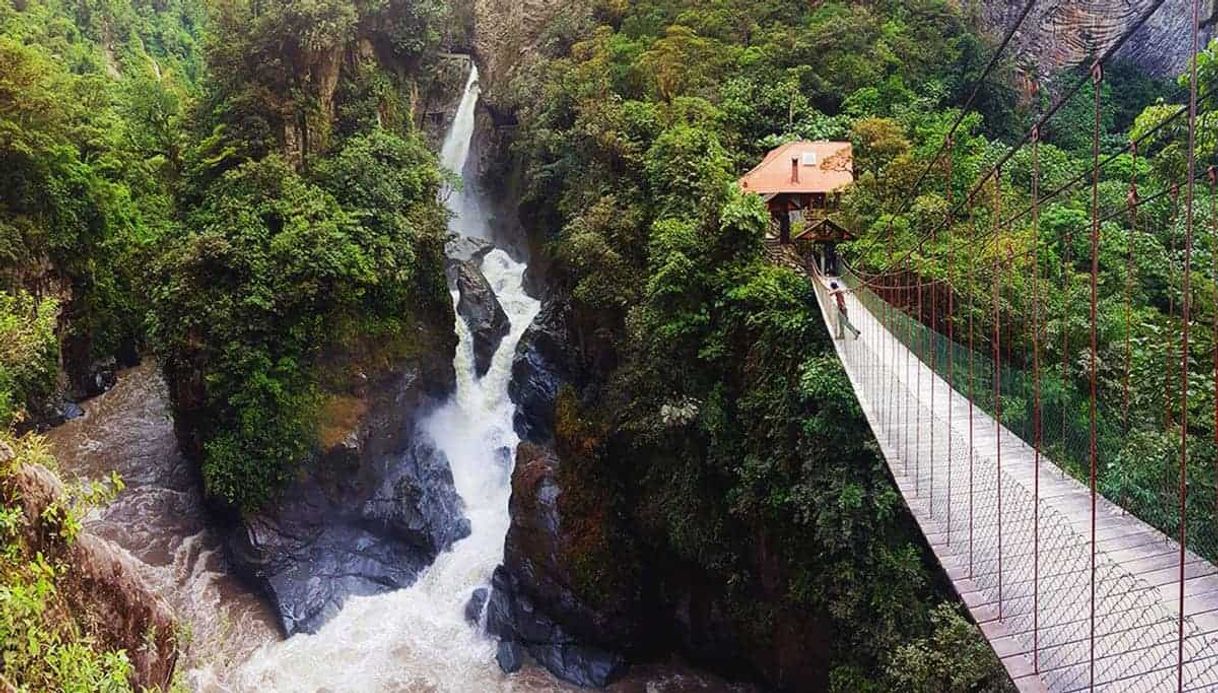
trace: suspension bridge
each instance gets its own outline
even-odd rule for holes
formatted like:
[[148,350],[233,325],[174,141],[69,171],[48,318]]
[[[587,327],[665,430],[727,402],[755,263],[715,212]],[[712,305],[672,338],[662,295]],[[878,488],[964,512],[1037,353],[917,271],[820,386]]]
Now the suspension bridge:
[[[1093,507],[1089,487],[1070,477],[956,389],[890,329],[890,315],[874,315],[870,308],[878,298],[858,282],[843,278],[855,288],[845,295],[849,318],[860,334],[835,341],[837,352],[899,488],[939,562],[1021,691],[1153,691],[1178,689],[1180,625],[1184,625],[1183,691],[1218,690],[1218,568],[1185,549],[1181,584],[1179,544],[1100,496]],[[824,276],[813,279],[827,325],[834,328],[837,308]],[[1183,583],[1186,607],[1181,620],[1178,588]]]
[[[829,277],[800,238],[771,248],[779,258],[806,270],[831,333],[844,316],[858,332],[834,340],[836,351],[898,487],[939,563],[1021,691],[1218,691],[1218,424],[1218,169],[1198,164],[1200,109],[1212,94],[1198,94],[1201,0],[1172,0],[1192,8],[1192,54],[1186,103],[1122,146],[1101,141],[1105,71],[1119,51],[1167,2],[1143,0],[1141,13],[1124,34],[1113,39],[1077,79],[1058,85],[1025,134],[976,174],[953,169],[957,134],[978,93],[1038,0],[1029,0],[999,45],[935,155],[904,197],[904,207],[871,238],[887,239],[887,259],[856,270],[843,261],[840,276]],[[1160,232],[1167,240],[1168,304],[1159,325],[1141,325],[1132,305],[1137,235]],[[1041,132],[1080,110],[1089,114],[1091,165],[1047,187],[1041,169]],[[1071,197],[1088,201],[1087,230],[1063,231],[1051,253],[1041,231],[1042,207]],[[892,226],[930,186],[946,201],[944,217],[911,242],[899,238]],[[1143,192],[1138,175],[1166,151],[1179,160],[1162,189]],[[1164,354],[1150,372],[1133,373],[1133,341],[1150,332]],[[1101,185],[1114,186],[1116,167],[1127,175],[1127,193],[1121,205],[1101,202]],[[1212,275],[1199,277],[1194,256],[1203,231],[1208,231]],[[1109,308],[1124,295],[1123,326],[1113,327],[1111,309],[1101,330],[1101,301]],[[1101,247],[1106,248],[1105,270],[1123,263],[1124,287],[1101,278]],[[1198,318],[1207,310],[1214,321],[1209,341],[1199,340]],[[1052,345],[1061,362],[1047,363],[1049,322],[1057,320]],[[1120,478],[1137,465],[1151,468],[1151,480]],[[1003,197],[1029,200],[1020,210],[1003,210]],[[1085,339],[1072,338],[1071,321],[1086,322]],[[1195,413],[1212,407],[1213,431]],[[1071,249],[1089,245],[1089,257],[1071,257]],[[1018,161],[1025,171],[1017,185],[1010,173]],[[1061,299],[1051,304],[1048,289],[1056,281]],[[1114,219],[1126,226],[1110,240]],[[1158,447],[1132,445],[1134,441],[1156,440]]]

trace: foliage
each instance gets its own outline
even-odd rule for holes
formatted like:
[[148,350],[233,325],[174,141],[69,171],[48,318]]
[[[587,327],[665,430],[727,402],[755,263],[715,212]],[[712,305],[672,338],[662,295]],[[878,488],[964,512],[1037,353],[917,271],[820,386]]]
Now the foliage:
[[307,181],[276,155],[250,162],[228,172],[209,188],[202,205],[188,218],[192,232],[174,238],[161,258],[153,333],[167,369],[177,380],[200,370],[206,392],[200,406],[204,480],[208,491],[248,511],[267,502],[317,443],[319,356],[344,336],[336,327],[357,323],[375,334],[400,336],[411,322],[411,316],[439,298],[429,277],[430,293],[419,292],[420,276],[437,272],[434,266],[419,263],[420,243],[436,245],[443,218],[434,209],[439,179],[437,168],[420,143],[383,133],[352,139],[336,158],[320,166],[321,178],[344,197],[345,207],[321,186]]
[[33,0],[0,8],[0,134],[0,290],[59,296],[62,313],[58,327],[65,363],[73,390],[82,390],[91,362],[139,344],[147,302],[140,289],[143,266],[173,211],[172,189],[180,159],[180,101],[189,93],[198,62],[194,41],[198,12],[171,0],[159,12],[142,12],[129,3],[66,3],[55,0]]
[[354,342],[378,343],[384,355],[404,353],[416,324],[444,324],[452,313],[442,273],[445,214],[437,199],[442,174],[413,123],[414,74],[431,62],[448,11],[445,2],[331,0],[254,2],[227,0],[207,5],[189,0],[163,2],[30,0],[0,6],[0,332],[0,429],[22,420],[34,425],[57,392],[57,362],[61,357],[73,391],[85,392],[93,362],[119,353],[131,358],[150,341],[166,367],[188,451],[200,455],[207,491],[249,510],[265,502],[314,448],[323,377],[318,360],[356,349]]
[[[794,612],[841,635],[831,646],[832,666],[878,688],[896,684],[885,668],[901,645],[933,633],[929,608],[941,598],[923,567],[924,556],[832,351],[807,280],[767,262],[762,249],[770,215],[759,197],[742,195],[731,182],[774,145],[799,138],[854,138],[867,193],[892,204],[901,197],[890,188],[911,183],[934,135],[946,131],[972,80],[988,58],[988,48],[948,1],[837,3],[650,0],[637,3],[602,3],[585,37],[524,73],[514,86],[523,109],[517,147],[526,160],[527,209],[535,226],[548,231],[555,272],[573,305],[592,382],[564,414],[599,432],[563,455],[580,474],[581,495],[609,495],[639,549],[639,574],[663,576],[668,569],[694,569],[727,594],[726,608],[738,633],[761,647],[772,620]],[[1017,115],[1009,88],[987,85],[980,97],[988,119],[966,117],[968,130],[1011,131]],[[998,678],[993,659],[983,657],[960,668]],[[964,143],[961,151],[980,155],[988,150],[980,137]],[[606,581],[592,580],[588,597],[603,593]],[[970,629],[978,657],[985,648]],[[559,449],[572,443],[559,431]]]
[[72,542],[75,534],[70,528],[79,524],[77,509],[53,507],[54,517],[28,518],[13,495],[13,478],[26,465],[44,465],[51,460],[41,440],[33,436],[15,439],[0,433],[0,449],[15,451],[15,457],[0,464],[0,494],[5,502],[0,507],[0,660],[3,664],[0,681],[18,691],[64,691],[70,693],[130,691],[131,664],[125,650],[112,651],[99,648],[85,623],[76,620],[65,590],[74,568],[33,548],[30,542],[33,522],[61,527],[59,541]]
[[58,314],[58,307],[55,301],[50,299],[38,301],[22,290],[13,295],[0,290],[0,430],[5,430],[27,418],[31,410],[37,411],[40,404],[50,399],[56,387],[59,351],[53,327]]
[[933,631],[929,637],[901,646],[889,666],[889,676],[893,683],[893,690],[914,693],[965,693],[982,690],[1006,690],[1000,686],[983,687],[989,672],[985,666],[993,656],[976,637],[973,627],[950,605],[944,604],[935,608],[931,615]]

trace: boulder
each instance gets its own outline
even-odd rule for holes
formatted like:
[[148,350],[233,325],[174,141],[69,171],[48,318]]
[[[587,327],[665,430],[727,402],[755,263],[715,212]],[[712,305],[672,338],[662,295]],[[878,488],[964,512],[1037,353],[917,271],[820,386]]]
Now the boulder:
[[386,371],[372,371],[353,378],[351,391],[334,399],[323,415],[323,451],[306,463],[274,502],[258,512],[234,516],[232,509],[217,507],[219,518],[225,521],[224,551],[234,572],[268,597],[285,633],[314,632],[352,595],[369,595],[409,586],[437,555],[471,532],[460,498],[455,489],[448,461],[422,425],[428,415],[450,395],[454,383],[449,352]]
[[471,237],[455,236],[446,243],[445,252],[447,259],[446,265],[454,269],[461,264],[467,262],[481,263],[485,256],[495,249],[494,245],[487,240]]
[[494,573],[491,597],[487,607],[487,631],[501,639],[497,660],[505,673],[513,673],[520,665],[520,648],[525,651],[556,677],[579,686],[602,688],[625,676],[630,664],[620,653],[583,641],[570,633],[543,610],[545,602],[536,600],[526,592],[525,587],[502,565]]
[[576,367],[568,346],[568,323],[570,310],[564,302],[550,300],[544,303],[540,312],[519,341],[513,363],[509,394],[516,407],[514,423],[518,435],[524,440],[536,443],[545,443],[553,438],[555,403],[560,386],[575,380]]
[[481,587],[474,590],[471,594],[470,598],[465,607],[464,612],[465,620],[472,625],[476,626],[479,624],[488,599],[488,591],[486,587]]
[[504,673],[511,674],[515,673],[520,670],[523,664],[523,653],[519,644],[513,641],[509,641],[505,640],[500,642],[497,649],[496,660],[501,669]]
[[510,507],[511,523],[505,543],[505,561],[493,574],[490,598],[486,608],[486,630],[506,642],[517,643],[555,676],[580,686],[604,687],[624,674],[629,665],[620,652],[633,646],[638,617],[634,595],[603,595],[598,605],[591,604],[575,589],[570,567],[564,563],[566,535],[558,502],[562,493],[557,480],[558,458],[551,449],[523,442],[518,449]]
[[472,336],[476,375],[481,378],[489,370],[492,360],[502,341],[510,330],[510,322],[489,283],[479,268],[479,261],[469,260],[458,265],[456,284],[460,295],[457,308],[458,314],[465,319]]
[[470,533],[469,521],[462,516],[462,503],[456,492],[447,459],[423,431],[415,429],[409,447],[399,455],[372,465],[361,464],[354,454],[342,465],[329,460],[293,483],[273,509],[249,517],[227,537],[226,551],[235,569],[267,595],[278,614],[284,633],[314,632],[334,615],[348,596],[375,594],[412,585],[420,572],[433,562],[439,553]]

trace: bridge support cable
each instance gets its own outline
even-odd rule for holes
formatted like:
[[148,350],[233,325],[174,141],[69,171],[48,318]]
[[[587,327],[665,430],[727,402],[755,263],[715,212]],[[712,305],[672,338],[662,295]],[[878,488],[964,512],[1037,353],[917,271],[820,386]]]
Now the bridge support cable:
[[[947,255],[947,317],[945,323],[948,344],[947,357],[948,388],[952,386],[955,377],[954,362],[955,341],[954,320],[954,302],[955,290],[953,279],[955,260],[952,245],[949,241]],[[950,433],[953,423],[954,401],[948,391],[948,417],[947,458],[949,462],[947,481],[947,542],[950,547],[952,541],[951,528],[952,530],[953,486],[952,471],[955,467],[951,463],[953,456],[953,437]],[[947,153],[945,179],[945,197],[948,209],[952,208],[953,185],[954,137],[950,136],[946,139]]]
[[1040,673],[1039,628],[1040,622],[1040,488],[1042,434],[1041,425],[1040,354],[1039,237],[1039,217],[1040,161],[1039,153],[1040,135],[1038,130],[1033,133],[1032,146],[1032,172],[1031,183],[1033,251],[1032,262],[1032,323],[1033,397],[1033,440],[1034,462],[1033,511],[1034,550],[1033,583],[1033,646],[1032,650],[1033,670]]
[[1133,141],[1130,148],[1131,156],[1131,176],[1127,200],[1127,205],[1131,227],[1126,240],[1126,256],[1124,310],[1125,329],[1124,342],[1124,365],[1122,385],[1122,426],[1124,434],[1128,435],[1130,431],[1129,413],[1130,409],[1130,383],[1132,364],[1132,322],[1131,318],[1134,269],[1134,248],[1138,227],[1138,145]]
[[[1213,390],[1214,408],[1213,416],[1214,432],[1214,445],[1218,450],[1218,169],[1211,165],[1207,170],[1210,198],[1211,249],[1212,266],[1211,271],[1212,305],[1213,314],[1211,340],[1212,339]],[[1216,491],[1215,510],[1212,521],[1218,524],[1218,491]],[[1215,478],[1218,479],[1218,459],[1215,459]]]
[[[970,580],[974,574],[974,523],[975,501],[974,479],[975,449],[975,325],[974,317],[976,309],[975,298],[976,254],[969,253],[969,307],[968,328],[969,332],[968,343],[969,361],[968,384],[968,440],[969,458],[968,462],[969,500],[968,512],[969,520],[969,533],[968,572]],[[970,227],[975,237],[977,229],[973,218],[970,214]]]
[[[926,362],[924,335],[925,331],[922,327],[926,321],[923,302],[923,275],[922,268],[918,266],[918,270],[913,279],[917,284],[917,319],[911,324],[914,334],[916,349],[914,356],[916,362]],[[915,458],[915,494],[920,495],[921,491],[921,474],[922,448],[921,444],[922,428],[922,409],[917,408],[914,432],[915,442],[914,452]],[[922,368],[915,368],[917,379],[917,391],[921,393]]]
[[1092,68],[1094,112],[1092,151],[1094,166],[1092,180],[1091,256],[1090,289],[1089,432],[1090,533],[1091,545],[1090,608],[1090,664],[1089,679],[1091,689],[1095,687],[1095,627],[1096,605],[1096,547],[1097,475],[1098,466],[1097,443],[1097,392],[1098,346],[1097,311],[1098,298],[1099,226],[1100,131],[1102,122],[1101,99],[1101,90],[1103,79],[1103,65],[1097,61]]
[[1178,691],[1182,693],[1184,685],[1184,643],[1185,635],[1184,618],[1186,602],[1185,589],[1186,563],[1188,480],[1187,464],[1188,454],[1188,415],[1190,328],[1192,299],[1191,292],[1191,272],[1194,224],[1197,131],[1198,75],[1198,54],[1200,50],[1200,0],[1193,0],[1192,9],[1190,79],[1187,156],[1188,160],[1188,177],[1186,193],[1184,280],[1182,315],[1183,319],[1181,373],[1181,433],[1179,507],[1179,637],[1178,660]]
[[[1003,508],[1001,426],[1002,417],[1001,354],[1002,335],[1000,310],[1002,265],[1000,253],[995,256],[992,281],[993,311],[993,367],[992,374],[994,419],[995,425],[995,445],[997,505],[998,581],[998,617],[1001,621],[1003,617]],[[995,237],[999,232],[998,225],[1001,218],[1001,170],[993,177],[994,195],[992,212]]]

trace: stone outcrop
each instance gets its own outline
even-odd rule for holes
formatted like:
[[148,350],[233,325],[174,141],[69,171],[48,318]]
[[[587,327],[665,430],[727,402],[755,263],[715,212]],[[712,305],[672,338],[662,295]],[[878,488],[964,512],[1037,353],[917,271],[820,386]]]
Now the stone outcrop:
[[[133,666],[132,683],[135,689],[169,689],[178,656],[177,627],[171,609],[140,577],[130,558],[103,539],[82,531],[71,544],[62,540],[53,513],[45,512],[53,505],[64,501],[65,490],[57,477],[45,468],[35,465],[23,465],[0,487],[0,497],[7,506],[10,502],[20,507],[28,521],[26,543],[49,559],[67,566],[58,586],[69,605],[72,617],[84,626],[99,648],[107,650],[125,650]],[[0,466],[12,457],[12,451],[0,441]]]
[[446,259],[446,268],[449,272],[450,279],[456,280],[456,269],[463,263],[469,262],[480,263],[496,247],[484,239],[465,237],[454,237],[446,245],[445,249]]
[[511,325],[508,317],[498,300],[494,291],[480,269],[480,261],[472,259],[459,264],[456,271],[456,283],[459,294],[457,312],[466,322],[472,337],[476,376],[481,377],[486,374],[503,338],[509,333]]
[[539,443],[550,440],[554,433],[554,408],[559,389],[563,384],[574,384],[578,379],[579,368],[572,350],[569,325],[571,310],[564,300],[547,300],[538,315],[521,338],[514,358],[509,394],[516,407],[514,423],[517,432],[523,440]]
[[607,601],[613,604],[590,605],[573,586],[575,578],[563,557],[571,531],[564,523],[558,503],[563,492],[557,481],[558,459],[551,449],[523,442],[518,449],[510,508],[511,522],[506,541],[504,563],[494,573],[490,599],[486,607],[486,630],[502,640],[497,659],[506,672],[519,667],[521,648],[549,671],[565,681],[588,687],[604,687],[624,674],[628,665],[620,650],[630,647],[635,636],[637,602],[629,595]]
[[[1016,47],[1022,63],[1035,63],[1042,73],[1050,73],[1076,65],[1102,53],[1132,27],[1155,0],[1049,0],[1035,5],[1016,37]],[[1167,0],[1117,54],[1151,73],[1165,77],[1173,77],[1184,72],[1190,58],[1192,0]],[[1027,2],[1023,0],[1004,0],[980,3],[981,22],[994,35],[1001,36],[1015,23]],[[1203,0],[1203,45],[1214,35],[1212,24],[1216,8],[1214,0]]]
[[592,3],[587,0],[474,0],[474,51],[482,70],[483,94],[489,104],[501,109],[510,110],[512,105],[507,88],[513,76],[527,67],[532,56],[537,55],[540,38],[551,22],[561,13],[569,13],[573,16],[589,14]]
[[[349,397],[335,398],[331,415],[335,429],[322,434],[339,439],[281,493],[280,500],[261,512],[245,516],[227,533],[226,554],[236,571],[268,596],[286,634],[316,631],[349,596],[373,594],[409,586],[439,553],[470,533],[447,460],[420,425],[423,419],[450,391],[451,368],[432,371],[414,366],[384,374]],[[445,359],[448,354],[433,354],[434,359]],[[350,429],[341,436],[344,423]]]

